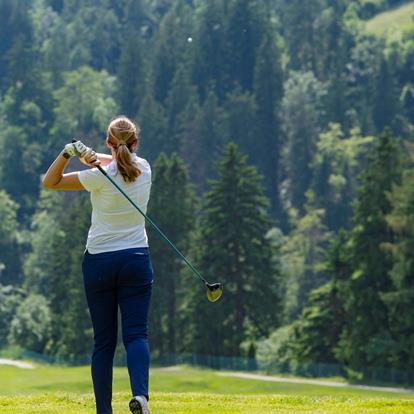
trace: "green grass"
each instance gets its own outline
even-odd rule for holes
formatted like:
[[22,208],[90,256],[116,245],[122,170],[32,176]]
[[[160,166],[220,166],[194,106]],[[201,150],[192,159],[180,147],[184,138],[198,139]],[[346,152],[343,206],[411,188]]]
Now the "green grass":
[[393,9],[379,14],[366,22],[366,29],[368,33],[382,37],[398,37],[407,30],[414,27],[413,19],[414,9],[414,2],[409,2]]
[[[263,414],[276,413],[349,414],[347,413],[403,414],[414,413],[414,395],[397,394],[356,389],[349,387],[340,388],[303,384],[275,383],[219,376],[214,371],[180,367],[176,370],[153,369],[151,373],[151,406],[153,414],[234,414],[251,412]],[[70,368],[56,367],[39,367],[33,370],[22,370],[14,367],[0,366],[0,413],[5,414],[27,413],[94,414],[94,407],[91,386],[89,367]],[[125,368],[116,368],[114,374],[114,414],[128,413],[127,404],[130,397],[128,376]]]

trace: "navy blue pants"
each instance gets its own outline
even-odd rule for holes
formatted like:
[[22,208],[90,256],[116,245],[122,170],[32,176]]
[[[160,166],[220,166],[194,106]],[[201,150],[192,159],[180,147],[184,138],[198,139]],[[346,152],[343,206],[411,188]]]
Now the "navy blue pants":
[[148,248],[134,248],[119,251],[91,254],[86,251],[82,265],[86,295],[94,332],[94,347],[91,367],[97,414],[112,414],[111,401],[112,397],[113,359],[117,343],[118,305],[121,312],[123,342],[127,353],[127,362],[131,385],[132,395],[145,395],[148,399],[148,386],[150,358],[147,333],[148,321],[148,314],[152,289],[153,271]]

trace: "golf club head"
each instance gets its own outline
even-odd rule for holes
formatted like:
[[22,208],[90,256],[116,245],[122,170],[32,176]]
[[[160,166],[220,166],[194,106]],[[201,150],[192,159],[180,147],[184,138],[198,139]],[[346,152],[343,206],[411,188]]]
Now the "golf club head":
[[219,300],[222,295],[223,291],[223,288],[221,283],[214,283],[212,284],[206,283],[207,291],[207,297],[210,302],[215,302]]

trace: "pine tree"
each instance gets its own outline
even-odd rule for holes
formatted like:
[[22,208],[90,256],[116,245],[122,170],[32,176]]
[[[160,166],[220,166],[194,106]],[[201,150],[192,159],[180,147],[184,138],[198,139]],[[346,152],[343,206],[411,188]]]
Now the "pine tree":
[[[150,327],[151,346],[155,353],[162,354],[175,353],[178,349],[182,337],[186,335],[185,326],[182,330],[180,311],[186,286],[180,276],[182,262],[171,248],[152,228],[148,227],[154,274],[154,289],[151,310]],[[162,153],[154,164],[154,176],[148,212],[167,236],[181,251],[186,252],[190,246],[191,238],[191,233],[194,227],[195,201],[193,191],[189,182],[187,168],[180,158],[174,153],[169,159]]]
[[143,43],[137,30],[131,30],[128,34],[125,41],[117,67],[117,77],[119,84],[118,100],[121,113],[125,114],[130,117],[134,117],[138,112],[140,103],[143,97],[146,79],[145,78],[145,65],[144,54],[142,53]]
[[315,153],[316,145],[324,118],[323,99],[326,94],[325,86],[317,80],[312,72],[292,72],[285,84],[285,93],[282,103],[282,120],[285,139],[284,158],[284,165],[286,172],[287,180],[285,184],[287,188],[289,203],[303,214],[306,201],[306,194],[312,180],[312,174],[311,163]]
[[0,190],[0,266],[0,280],[1,284],[6,285],[8,284],[17,285],[22,282],[21,261],[21,247],[18,240],[18,229],[17,212],[19,207],[9,196],[4,190]]
[[86,238],[90,223],[90,202],[86,193],[72,200],[65,212],[65,216],[61,219],[64,241],[57,246],[54,252],[57,271],[54,275],[50,274],[51,281],[50,292],[46,297],[50,300],[52,311],[55,316],[53,321],[57,335],[54,342],[49,344],[49,349],[52,353],[71,358],[79,356],[88,356],[92,348],[92,329],[84,291],[81,266]]
[[[73,198],[73,194],[63,197],[58,193],[43,191],[33,225],[32,250],[25,263],[25,286],[27,290],[40,294],[47,298],[52,316],[50,337],[46,349],[47,353],[73,358],[77,356],[86,356],[90,353],[92,337],[90,319],[87,308],[82,280],[81,264],[87,232],[90,222],[90,210],[89,201],[85,194]],[[62,207],[64,211],[62,218]]]
[[295,335],[294,347],[296,359],[301,362],[306,362],[337,363],[336,350],[342,332],[345,324],[344,297],[341,297],[343,279],[345,274],[347,279],[348,274],[346,265],[349,260],[347,244],[347,232],[341,231],[328,250],[328,256],[326,262],[326,269],[327,276],[331,279],[328,283],[310,292],[308,301],[299,319],[294,323]]
[[167,148],[167,142],[168,136],[167,134],[168,126],[167,118],[164,107],[160,103],[156,101],[152,94],[147,94],[142,101],[137,117],[141,129],[142,141],[140,144],[141,149],[150,163],[156,160],[159,153],[165,151]]
[[184,0],[178,0],[164,17],[161,23],[156,37],[154,40],[154,50],[152,63],[150,71],[151,73],[151,83],[154,97],[159,102],[164,102],[167,96],[170,86],[179,64],[186,65],[190,61],[188,49],[192,46],[187,40],[192,30],[192,10]]
[[[323,209],[314,208],[312,200],[309,200],[305,208],[305,213],[302,217],[297,217],[297,211],[291,211],[291,219],[293,226],[291,233],[286,236],[283,248],[285,266],[286,270],[287,286],[285,298],[285,315],[288,321],[290,322],[298,318],[307,302],[309,293],[313,290],[320,287],[328,281],[328,278],[323,265],[326,259],[326,248],[331,237],[331,233],[323,223],[323,219],[325,212]],[[311,193],[307,197],[312,198]]]
[[280,320],[279,269],[273,266],[271,241],[266,237],[271,222],[265,212],[269,202],[264,196],[259,177],[255,168],[247,165],[246,156],[242,155],[237,146],[232,143],[225,147],[224,153],[217,165],[217,179],[210,182],[211,189],[206,195],[204,211],[197,243],[197,262],[208,281],[221,281],[224,285],[224,298],[213,305],[208,303],[197,281],[192,282],[193,294],[189,301],[189,305],[192,309],[191,330],[193,334],[190,346],[193,351],[205,354],[237,356],[241,354],[241,346],[243,342],[268,334],[269,330],[278,326]]
[[254,95],[257,108],[257,125],[256,130],[257,138],[260,142],[252,156],[253,161],[257,165],[259,170],[264,176],[266,192],[271,200],[273,210],[279,220],[279,226],[286,230],[285,224],[286,219],[280,197],[281,183],[281,153],[282,143],[280,119],[280,112],[281,102],[283,95],[283,71],[281,61],[282,50],[279,43],[280,39],[275,38],[273,33],[267,33],[264,37],[258,51],[255,68],[254,79]]
[[252,91],[253,87],[254,73],[257,53],[262,42],[264,31],[268,25],[266,13],[262,1],[242,0],[236,0],[229,2],[228,11],[227,34],[226,38],[227,44],[227,51],[228,71],[229,81],[233,83],[233,87],[240,87],[245,91]]
[[201,98],[203,101],[210,91],[214,91],[220,102],[224,99],[231,86],[229,81],[227,51],[227,44],[222,40],[226,38],[227,22],[227,11],[226,2],[222,0],[212,0],[205,3],[204,7],[200,10],[200,15],[196,22],[193,40],[194,53],[192,67],[192,78],[197,87]]
[[[165,102],[166,113],[168,121],[168,135],[166,136],[165,151],[169,154],[175,151],[180,152],[180,143],[181,139],[180,135],[182,124],[180,126],[180,117],[182,117],[185,110],[192,109],[192,107],[197,105],[198,95],[197,97],[196,88],[191,83],[189,72],[184,64],[180,64],[177,69],[172,80]],[[196,113],[192,115],[196,118]]]
[[391,358],[393,367],[403,370],[414,370],[414,358],[413,354],[414,344],[413,336],[414,328],[414,319],[411,310],[414,299],[414,270],[413,266],[414,260],[414,186],[414,169],[409,169],[404,172],[402,183],[394,187],[388,196],[392,210],[386,217],[387,223],[395,234],[393,242],[387,245],[387,250],[391,252],[393,257],[393,264],[390,274],[392,286],[389,292],[383,294],[382,298],[387,306],[391,338]]
[[193,183],[200,194],[206,189],[208,178],[214,175],[213,162],[219,154],[227,138],[224,133],[226,121],[226,112],[219,104],[218,99],[213,90],[209,90],[201,108],[195,97],[189,102],[183,115],[182,121],[184,124],[180,131],[181,143],[181,153],[189,168],[190,175]]
[[313,176],[311,187],[315,197],[315,206],[325,209],[324,223],[333,231],[337,231],[341,228],[349,228],[352,211],[351,203],[355,196],[358,183],[358,178],[366,163],[365,158],[372,146],[373,137],[362,137],[358,128],[350,131],[351,137],[344,137],[340,124],[330,124],[328,130],[320,134],[311,166]]
[[391,134],[390,130],[385,130],[376,141],[367,169],[362,173],[361,184],[354,207],[353,226],[348,243],[350,247],[349,279],[343,285],[341,296],[345,298],[344,305],[346,316],[346,324],[341,336],[337,352],[339,359],[354,369],[361,369],[372,366],[384,366],[388,364],[389,352],[388,346],[389,336],[388,314],[386,306],[382,300],[381,294],[391,291],[392,285],[389,273],[393,265],[393,261],[390,253],[384,250],[384,244],[392,242],[394,238],[392,230],[387,226],[386,217],[391,211],[391,204],[387,194],[395,184],[400,183],[402,170],[402,156],[398,141]]

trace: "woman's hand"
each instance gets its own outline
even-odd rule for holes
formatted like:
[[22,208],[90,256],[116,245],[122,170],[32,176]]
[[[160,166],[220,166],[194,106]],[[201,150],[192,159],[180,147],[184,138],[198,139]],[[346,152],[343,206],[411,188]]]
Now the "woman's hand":
[[94,151],[90,148],[88,148],[86,152],[80,157],[80,161],[84,164],[88,166],[96,167],[101,164],[95,151]]

